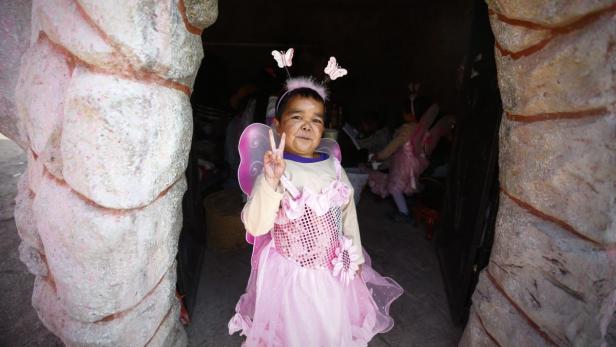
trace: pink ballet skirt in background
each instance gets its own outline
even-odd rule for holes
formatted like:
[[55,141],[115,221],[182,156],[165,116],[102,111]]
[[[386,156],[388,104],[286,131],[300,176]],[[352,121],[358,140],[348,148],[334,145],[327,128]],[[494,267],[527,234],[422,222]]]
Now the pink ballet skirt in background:
[[[236,306],[236,313],[228,324],[230,334],[237,332],[247,337],[244,346],[266,346],[270,347],[365,346],[376,334],[389,331],[395,325],[389,314],[389,308],[392,302],[402,294],[403,290],[394,280],[380,275],[372,268],[370,259],[363,249],[353,249],[351,240],[343,236],[341,210],[352,198],[352,189],[342,182],[339,174],[337,179],[319,193],[315,193],[308,189],[299,190],[283,177],[282,182],[286,190],[273,229],[266,235],[257,237],[254,244],[251,273],[245,293],[240,298]],[[360,272],[355,272],[358,256],[362,251],[365,259]]]
[[413,139],[411,138],[393,154],[391,161],[389,175],[378,171],[370,171],[368,183],[372,192],[384,198],[392,193],[399,192],[409,195],[417,191],[418,188],[417,181],[422,172],[428,167],[429,161],[414,150]]

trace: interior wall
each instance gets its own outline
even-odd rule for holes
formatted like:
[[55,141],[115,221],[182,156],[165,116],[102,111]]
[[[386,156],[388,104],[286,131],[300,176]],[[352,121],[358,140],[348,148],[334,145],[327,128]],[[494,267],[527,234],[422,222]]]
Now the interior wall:
[[206,54],[205,64],[210,64],[210,71],[201,72],[210,75],[208,86],[197,81],[194,98],[205,98],[204,94],[217,88],[229,91],[239,84],[250,81],[259,69],[275,64],[269,51],[293,46],[297,49],[292,74],[308,73],[312,70],[322,70],[329,55],[335,55],[342,66],[348,68],[350,72],[348,76],[332,84],[333,94],[345,108],[345,115],[353,117],[365,111],[378,111],[394,118],[407,91],[406,86],[410,80],[421,80],[423,93],[437,100],[446,112],[456,112],[458,107],[457,70],[464,60],[468,42],[472,2],[459,0],[433,2],[393,0],[380,2],[360,0],[353,1],[343,0],[288,1],[258,0],[253,1],[227,0],[220,3],[218,22],[203,33]]

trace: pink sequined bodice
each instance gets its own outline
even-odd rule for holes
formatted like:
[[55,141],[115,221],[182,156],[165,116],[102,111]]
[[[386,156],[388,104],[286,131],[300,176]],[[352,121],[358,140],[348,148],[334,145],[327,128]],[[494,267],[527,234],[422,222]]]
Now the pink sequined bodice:
[[321,268],[332,269],[331,261],[335,256],[335,250],[338,246],[343,233],[342,210],[343,206],[347,204],[352,196],[350,187],[340,181],[340,170],[339,163],[335,162],[339,177],[319,193],[315,193],[307,189],[298,190],[287,179],[282,181],[287,191],[284,195],[278,215],[272,231],[272,235],[277,252],[301,266],[312,269]]
[[331,208],[328,212],[319,217],[311,208],[306,206],[303,214],[299,219],[291,220],[284,224],[274,224],[273,237],[276,249],[279,253],[292,260],[302,267],[313,268],[331,268],[331,261],[335,256],[335,250],[339,245],[339,240],[342,235],[342,226],[341,211],[340,207]]

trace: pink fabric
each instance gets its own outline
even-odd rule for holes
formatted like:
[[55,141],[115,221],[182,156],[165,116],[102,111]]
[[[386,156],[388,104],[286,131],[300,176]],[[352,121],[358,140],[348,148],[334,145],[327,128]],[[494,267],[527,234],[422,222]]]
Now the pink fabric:
[[[238,149],[240,156],[240,162],[237,174],[240,187],[245,194],[250,195],[257,177],[262,173],[263,165],[263,157],[266,151],[270,150],[269,133],[270,127],[260,123],[253,123],[246,127],[241,134],[238,145]],[[339,146],[336,141],[329,139],[322,139],[316,150],[318,152],[327,154],[334,157],[339,161],[341,160],[341,151]],[[246,241],[254,245],[258,244],[260,245],[264,244],[269,240],[269,236],[264,237],[255,237],[246,232]],[[278,134],[273,132],[277,143],[279,139]],[[256,246],[253,250],[258,249]],[[262,238],[262,240],[257,239]]]
[[395,152],[392,158],[389,175],[376,171],[369,172],[369,185],[372,192],[384,198],[390,194],[396,192],[401,192],[407,194],[411,194],[417,191],[417,181],[422,172],[428,167],[429,161],[421,155],[416,154],[413,145],[413,139],[412,138]]
[[345,278],[334,276],[332,262],[343,239],[342,230],[341,208],[350,201],[350,190],[339,178],[317,195],[309,190],[299,190],[291,186],[290,182],[284,183],[287,189],[272,233],[274,238],[266,240],[262,246],[255,244],[252,269],[246,290],[236,305],[236,313],[228,324],[230,334],[237,332],[247,337],[245,346],[291,347],[296,346],[366,346],[375,334],[389,331],[393,326],[393,320],[389,315],[389,305],[403,293],[403,289],[393,280],[382,276],[372,269],[369,256],[364,252],[365,262],[362,266],[360,276]]
[[276,223],[272,231],[275,245],[277,251],[288,259],[303,267],[310,268],[322,268],[329,269],[333,268],[332,261],[336,255],[335,250],[339,245],[339,241],[342,236],[342,225],[340,216],[341,212],[339,207],[332,208],[326,213],[319,216],[310,208],[306,206],[305,211],[301,217],[294,220],[288,220],[287,223],[281,224]]
[[264,247],[259,259],[260,267],[251,272],[246,292],[240,299],[236,306],[236,313],[229,323],[229,334],[238,332],[247,338],[245,343],[246,347],[257,346],[279,347],[312,346],[367,346],[368,342],[378,333],[385,333],[393,327],[394,323],[389,314],[390,304],[402,294],[403,290],[395,281],[380,275],[372,269],[368,255],[364,253],[367,262],[362,265],[361,276],[357,276],[346,286],[327,269],[310,269],[299,266],[276,251],[272,241]]
[[[287,180],[283,178],[282,182],[286,189],[292,193],[285,195],[280,203],[282,207],[277,216],[276,223],[281,224],[287,223],[290,220],[294,220],[304,215],[307,206],[318,216],[322,216],[330,211],[334,207],[340,207],[347,204],[350,200],[351,196],[351,188],[339,180],[334,181],[320,193],[316,193],[307,188],[300,190],[287,186],[291,183]],[[296,197],[292,197],[293,193]]]

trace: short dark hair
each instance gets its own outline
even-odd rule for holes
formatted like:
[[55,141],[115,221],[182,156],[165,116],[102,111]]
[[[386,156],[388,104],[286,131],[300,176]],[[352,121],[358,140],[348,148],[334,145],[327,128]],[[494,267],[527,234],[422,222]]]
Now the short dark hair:
[[310,88],[303,87],[301,88],[294,89],[283,94],[280,97],[276,111],[276,115],[275,116],[278,121],[280,121],[281,117],[285,110],[288,104],[293,98],[297,96],[302,97],[311,98],[323,104],[325,108],[325,101],[318,92]]

